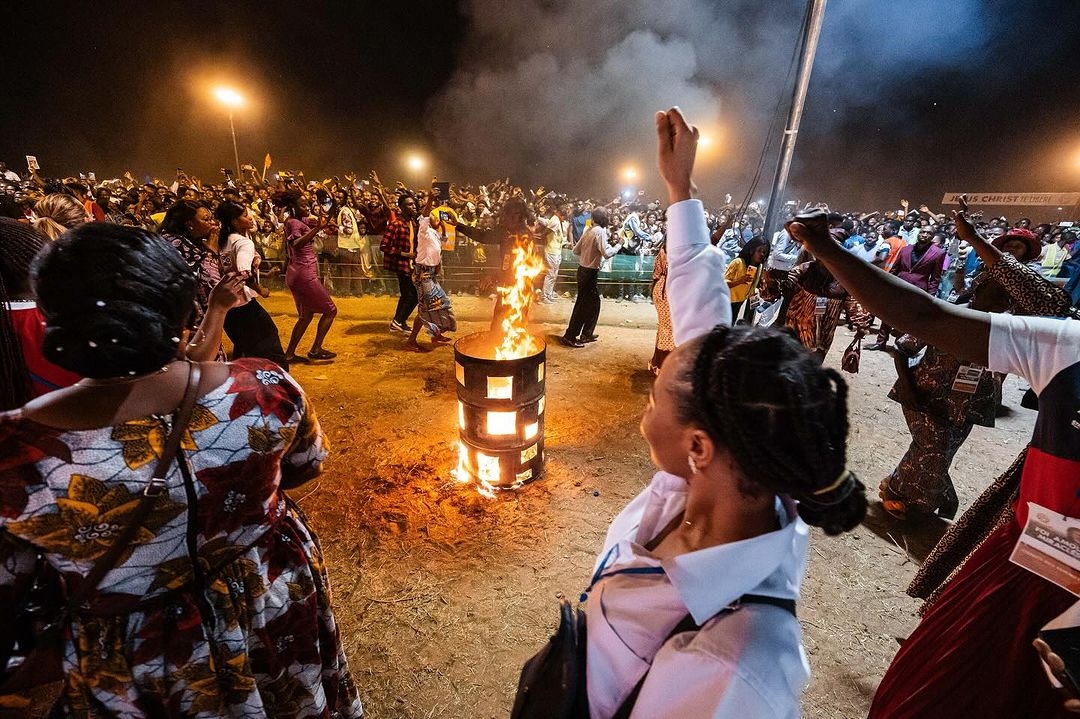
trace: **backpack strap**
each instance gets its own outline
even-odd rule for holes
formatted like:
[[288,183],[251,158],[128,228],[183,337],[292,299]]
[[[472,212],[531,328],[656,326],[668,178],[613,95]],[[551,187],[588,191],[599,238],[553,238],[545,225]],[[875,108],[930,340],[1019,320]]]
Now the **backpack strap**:
[[[779,607],[790,613],[794,618],[796,614],[796,603],[794,599],[785,599],[763,595],[745,594],[713,616],[720,616],[733,612],[745,604],[764,604]],[[648,676],[648,669],[613,715],[611,719],[629,719],[631,713],[642,688]],[[662,642],[660,649],[676,635],[690,631],[696,631],[713,617],[708,618],[700,625],[695,622],[691,614],[687,614],[673,629]]]

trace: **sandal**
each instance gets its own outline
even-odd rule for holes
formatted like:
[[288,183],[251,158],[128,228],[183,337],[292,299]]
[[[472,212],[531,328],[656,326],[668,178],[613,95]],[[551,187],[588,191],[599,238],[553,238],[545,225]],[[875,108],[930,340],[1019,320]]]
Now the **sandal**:
[[895,498],[895,496],[888,487],[888,477],[879,484],[879,496],[882,507],[888,514],[897,519],[903,520],[907,519],[907,504],[901,500]]
[[295,355],[289,355],[284,358],[286,362],[290,365],[297,364],[306,364],[310,361],[305,357],[301,356]]
[[307,356],[309,359],[318,360],[330,360],[335,358],[337,354],[333,352],[323,349],[310,351]]
[[406,342],[403,348],[407,351],[415,353],[425,353],[426,351],[418,344],[414,342]]

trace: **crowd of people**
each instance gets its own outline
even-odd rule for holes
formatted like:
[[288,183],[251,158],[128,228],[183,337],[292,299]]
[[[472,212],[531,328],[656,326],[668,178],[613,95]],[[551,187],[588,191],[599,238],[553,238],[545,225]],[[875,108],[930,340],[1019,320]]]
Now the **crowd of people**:
[[[945,536],[908,591],[927,600],[923,621],[903,644],[875,696],[871,717],[1058,716],[1068,709],[1042,672],[1067,680],[1060,657],[1033,642],[1039,630],[1076,603],[1075,595],[1008,560],[1028,517],[1028,501],[1067,518],[1078,513],[1080,441],[1060,425],[1078,412],[1080,249],[1071,226],[980,218],[965,207],[950,216],[929,209],[844,214],[796,204],[779,230],[765,237],[763,207],[704,209],[692,179],[698,133],[676,108],[656,115],[658,157],[668,205],[639,196],[601,203],[501,180],[476,186],[387,187],[374,174],[314,181],[284,170],[269,180],[255,172],[212,185],[179,173],[174,183],[15,175],[6,169],[0,226],[0,490],[0,604],[13,620],[0,635],[8,675],[30,667],[50,628],[59,628],[55,706],[63,716],[362,716],[360,693],[344,656],[317,536],[287,493],[318,475],[327,450],[314,408],[287,370],[292,363],[333,361],[326,343],[337,313],[334,296],[396,290],[399,300],[388,326],[414,352],[425,329],[436,346],[457,329],[444,255],[462,252],[499,287],[509,282],[511,249],[530,243],[546,262],[532,301],[556,303],[563,259],[576,257],[576,299],[562,343],[575,351],[596,340],[604,265],[620,254],[652,259],[652,282],[635,275],[621,285],[623,297],[651,294],[658,316],[651,391],[641,430],[658,473],[611,524],[586,595],[585,695],[590,717],[795,717],[810,673],[795,612],[813,524],[833,536],[857,527],[867,510],[866,489],[847,463],[847,383],[823,363],[841,321],[858,332],[841,365],[857,372],[859,342],[879,323],[868,349],[891,353],[898,377],[889,397],[902,404],[912,446],[878,488],[883,509],[904,522],[929,513],[952,520],[960,509],[948,467],[974,425],[992,426],[1009,372],[1027,380],[1039,418],[1031,444]],[[260,299],[276,272],[296,304],[297,319],[284,346]],[[30,706],[44,698],[40,681],[17,690],[4,678],[0,706]],[[506,309],[496,301],[491,327],[498,327]],[[314,320],[311,349],[299,350]]]

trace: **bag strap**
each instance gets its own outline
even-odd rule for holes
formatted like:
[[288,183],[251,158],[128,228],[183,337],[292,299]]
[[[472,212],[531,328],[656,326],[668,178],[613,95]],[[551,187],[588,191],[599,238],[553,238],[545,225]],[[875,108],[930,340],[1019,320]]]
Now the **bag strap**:
[[[794,599],[786,599],[761,595],[745,594],[713,616],[720,616],[734,611],[744,604],[764,604],[779,607],[789,612],[792,616],[796,616],[796,603]],[[631,713],[642,688],[648,676],[648,669],[613,715],[611,719],[629,719]],[[695,622],[691,614],[687,614],[673,629],[662,642],[661,648],[676,635],[686,632],[699,629],[704,623],[700,625]],[[713,618],[711,616],[706,622]]]
[[68,612],[73,613],[96,592],[98,584],[115,565],[147,518],[158,496],[164,492],[166,487],[166,476],[179,448],[184,433],[190,420],[198,394],[197,390],[201,376],[201,366],[197,363],[188,361],[189,373],[183,398],[175,416],[175,420],[151,479],[145,488],[136,508],[132,513],[131,518],[104,556],[97,560],[76,592],[69,597]]

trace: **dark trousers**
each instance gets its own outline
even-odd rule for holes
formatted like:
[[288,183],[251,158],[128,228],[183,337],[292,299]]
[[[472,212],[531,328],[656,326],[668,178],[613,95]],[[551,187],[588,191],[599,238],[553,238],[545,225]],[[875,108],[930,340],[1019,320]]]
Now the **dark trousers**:
[[598,285],[598,278],[599,270],[578,266],[577,271],[577,295],[568,326],[564,334],[565,337],[572,340],[580,337],[584,338],[594,334],[600,311],[601,301]]
[[250,357],[257,357],[271,360],[287,371],[288,367],[275,323],[265,309],[253,298],[244,305],[229,310],[224,321],[224,330],[234,345],[233,358]]
[[409,316],[418,304],[418,295],[410,273],[405,271],[397,270],[396,272],[399,289],[399,299],[394,317],[394,320],[402,326],[408,326]]

